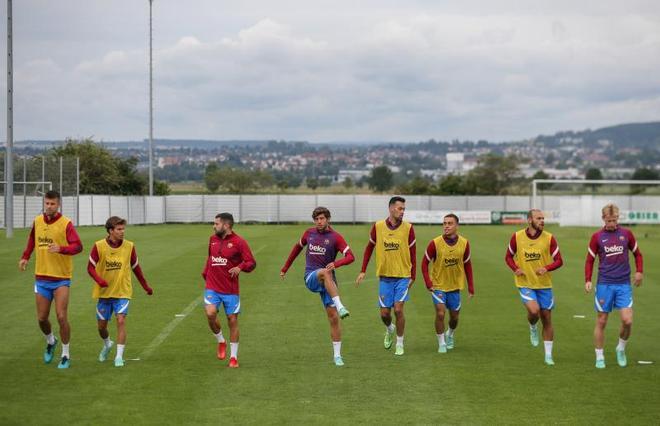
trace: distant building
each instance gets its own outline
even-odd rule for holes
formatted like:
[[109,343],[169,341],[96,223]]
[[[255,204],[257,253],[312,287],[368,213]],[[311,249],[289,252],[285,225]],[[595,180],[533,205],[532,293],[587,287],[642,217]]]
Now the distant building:
[[464,160],[464,153],[446,153],[446,159],[447,167],[446,165],[447,174],[460,174],[463,172]]
[[354,182],[358,181],[364,177],[369,177],[370,173],[370,170],[339,170],[336,180],[336,182],[340,183],[344,182],[348,177]]

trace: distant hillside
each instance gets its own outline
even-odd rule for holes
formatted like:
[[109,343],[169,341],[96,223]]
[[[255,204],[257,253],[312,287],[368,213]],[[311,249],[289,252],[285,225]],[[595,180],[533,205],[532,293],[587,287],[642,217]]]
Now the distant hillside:
[[551,136],[540,135],[536,140],[550,145],[559,145],[562,139],[570,138],[575,139],[582,139],[583,143],[588,147],[597,146],[601,140],[608,140],[612,142],[615,148],[633,147],[637,148],[660,149],[660,122],[652,122],[648,123],[636,123],[624,124],[602,128],[597,130],[571,131],[559,132]]

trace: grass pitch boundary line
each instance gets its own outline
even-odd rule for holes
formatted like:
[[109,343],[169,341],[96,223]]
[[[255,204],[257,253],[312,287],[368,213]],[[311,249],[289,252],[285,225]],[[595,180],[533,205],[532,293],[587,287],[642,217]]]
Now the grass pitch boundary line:
[[[167,324],[162,330],[150,343],[142,352],[139,359],[145,359],[151,355],[167,338],[178,325],[181,322],[191,313],[195,310],[202,300],[202,297],[196,297],[180,314],[176,314],[174,319]],[[253,256],[265,249],[267,245],[264,245],[253,252]]]

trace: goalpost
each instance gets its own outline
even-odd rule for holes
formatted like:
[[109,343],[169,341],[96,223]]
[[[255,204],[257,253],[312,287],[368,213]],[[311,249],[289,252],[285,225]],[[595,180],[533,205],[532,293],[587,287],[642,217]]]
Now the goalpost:
[[539,207],[539,190],[542,184],[557,186],[570,185],[585,185],[593,187],[590,195],[587,191],[571,196],[559,196],[559,222],[561,226],[601,226],[601,207],[612,201],[620,207],[621,217],[621,223],[637,223],[660,224],[660,195],[641,195],[630,191],[619,193],[615,191],[599,194],[595,192],[595,186],[617,186],[622,185],[630,187],[635,185],[660,187],[660,180],[593,180],[571,179],[567,180],[557,179],[534,179],[531,184],[532,188],[532,207]]

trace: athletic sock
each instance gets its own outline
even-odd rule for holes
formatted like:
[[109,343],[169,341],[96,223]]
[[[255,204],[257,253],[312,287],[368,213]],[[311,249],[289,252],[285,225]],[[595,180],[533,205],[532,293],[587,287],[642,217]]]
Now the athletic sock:
[[50,334],[46,335],[45,336],[46,341],[48,345],[51,345],[55,343],[55,337],[52,332]]
[[529,326],[531,331],[536,331],[537,327],[537,324],[531,324],[530,322]]
[[237,358],[239,342],[230,342],[230,358]]
[[222,332],[221,330],[219,333],[213,335],[216,337],[218,343],[224,343],[225,341],[225,339]]
[[62,344],[62,357],[65,357],[70,358],[69,345],[70,344]]
[[452,337],[455,331],[455,329],[449,328],[448,327],[447,333],[446,331],[447,336]]
[[104,343],[104,346],[107,348],[111,346],[112,342],[109,337],[103,339]]
[[553,341],[544,341],[545,355],[548,356],[552,356]]
[[616,348],[617,351],[625,351],[625,347],[626,347],[627,340],[626,340],[619,338],[619,342]]
[[332,342],[333,346],[333,349],[334,357],[340,357],[341,355],[341,341],[334,341]]
[[393,333],[395,332],[395,328],[394,324],[391,323],[390,325],[386,326],[386,328],[389,333]]
[[116,355],[115,359],[123,359],[123,354],[125,346],[124,344],[118,344],[117,347]]
[[338,311],[343,308],[344,308],[344,306],[341,301],[339,296],[336,296],[332,298],[332,300],[335,306]]
[[604,360],[604,351],[601,347],[601,349],[596,348],[595,350],[596,356],[596,360]]
[[399,346],[403,346],[404,340],[404,336],[398,336],[397,334],[396,341],[396,345]]
[[441,334],[437,334],[437,337],[439,346],[444,345],[445,345],[445,333],[439,333]]

